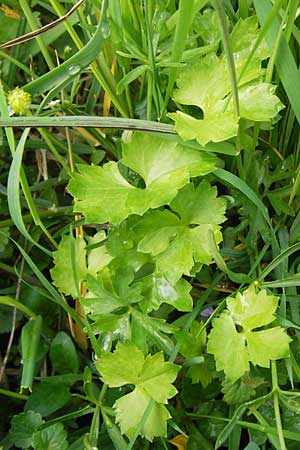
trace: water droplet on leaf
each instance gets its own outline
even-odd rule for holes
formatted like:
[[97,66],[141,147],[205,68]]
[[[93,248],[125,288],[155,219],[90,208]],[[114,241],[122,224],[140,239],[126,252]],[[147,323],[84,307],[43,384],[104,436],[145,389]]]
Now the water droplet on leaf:
[[75,75],[80,72],[81,67],[79,66],[81,65],[73,65],[69,67],[68,70],[69,74],[74,75]]

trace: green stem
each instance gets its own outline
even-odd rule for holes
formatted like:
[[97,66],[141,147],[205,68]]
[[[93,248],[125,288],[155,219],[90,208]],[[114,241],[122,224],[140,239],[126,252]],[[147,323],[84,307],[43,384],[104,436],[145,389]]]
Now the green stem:
[[130,450],[132,449],[134,445],[136,440],[145,424],[155,404],[155,400],[151,399],[148,404],[146,409],[145,410],[141,420],[140,421],[134,432],[134,433],[126,449],[126,450]]
[[6,389],[0,388],[0,395],[2,395],[18,399],[26,401],[29,397],[28,395],[17,393],[11,391]]
[[273,392],[273,399],[274,409],[276,424],[277,431],[280,444],[281,450],[287,450],[284,437],[281,419],[279,403],[279,390],[277,372],[276,361],[271,361],[272,384]]

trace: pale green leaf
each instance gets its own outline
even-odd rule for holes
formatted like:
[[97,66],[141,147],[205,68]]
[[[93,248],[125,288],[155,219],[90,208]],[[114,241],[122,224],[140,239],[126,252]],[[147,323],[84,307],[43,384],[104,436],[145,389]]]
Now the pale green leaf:
[[[209,235],[212,231],[217,245],[223,240],[218,223],[224,221],[225,203],[224,199],[216,198],[216,189],[211,187],[205,180],[195,190],[192,184],[182,189],[171,203],[171,207],[180,217],[167,210],[149,212],[136,224],[135,229],[140,239],[137,250],[155,256],[157,272],[164,275],[174,285],[183,274],[190,275],[195,262],[210,264],[212,260],[212,254],[209,242]],[[197,228],[189,226],[198,224]]]
[[179,144],[179,143],[153,135],[152,136],[142,133],[135,133],[130,142],[123,144],[123,157],[121,161],[123,164],[136,172],[142,177],[146,185],[147,189],[155,191],[175,189],[176,191],[188,183],[190,178],[209,173],[214,169],[215,158],[211,155],[206,159],[207,154]]
[[[281,327],[277,327],[255,331],[250,331],[269,324],[275,320],[274,314],[277,308],[278,298],[267,294],[264,289],[257,293],[254,286],[251,286],[242,293],[237,293],[236,297],[227,299],[227,308],[229,309],[224,311],[219,318],[214,319],[212,331],[209,336],[208,351],[215,356],[217,370],[223,370],[229,379],[234,382],[244,375],[249,369],[249,362],[264,367],[269,367],[270,361],[288,357],[289,355],[289,343],[291,340]],[[238,368],[236,365],[238,361]]]
[[176,111],[178,112],[169,114],[169,117],[173,119],[175,123],[175,129],[182,139],[187,140],[191,140],[196,139],[200,144],[204,146],[209,142],[221,142],[237,135],[238,125],[237,117],[232,111],[208,113],[202,120],[195,119],[191,116],[180,111]]
[[138,384],[142,367],[144,363],[144,354],[132,343],[128,341],[123,344],[119,342],[114,353],[104,353],[95,364],[99,372],[100,372],[102,381],[112,387],[118,387],[127,384]]
[[116,309],[142,300],[141,292],[141,286],[137,283],[130,284],[133,280],[133,274],[126,270],[111,271],[109,270],[104,270],[95,278],[89,274],[87,275],[85,285],[88,290],[87,294],[81,302],[85,310],[93,315],[110,313]]
[[[116,420],[120,427],[122,434],[126,434],[130,438],[135,431],[151,399],[143,389],[138,386],[134,391],[118,399],[115,404]],[[166,407],[161,404],[155,403],[144,425],[141,430],[141,436],[147,438],[151,443],[154,437],[166,437],[167,433],[167,420],[171,417]]]
[[177,392],[176,388],[171,384],[175,381],[179,367],[170,362],[165,362],[162,352],[152,355],[148,355],[145,360],[143,353],[133,344],[127,341],[123,344],[119,342],[114,353],[104,353],[95,364],[101,376],[102,381],[112,387],[117,387],[127,384],[131,384],[135,385],[134,391],[120,398],[115,402],[114,407],[116,414],[116,421],[120,426],[122,433],[130,437],[132,436],[142,418],[145,411],[149,404],[150,400],[154,400],[154,405],[140,433],[144,437],[151,441],[156,436],[166,436],[167,420],[171,417],[163,403],[167,403],[168,399],[174,396]]
[[[222,53],[220,56],[210,53],[201,59],[198,63],[187,66],[178,74],[177,85],[178,89],[174,93],[174,101],[184,105],[194,105],[202,109],[204,118],[197,119],[181,111],[169,115],[175,122],[175,128],[179,135],[185,140],[195,139],[203,146],[211,141],[216,142],[224,141],[237,135],[238,129],[238,120],[233,103],[232,88],[226,57]],[[280,101],[274,94],[275,89],[272,85],[261,82],[264,75],[264,70],[261,65],[261,61],[270,55],[264,42],[259,47],[244,71],[244,66],[258,36],[257,17],[250,17],[237,23],[231,34],[231,41],[239,92],[240,117],[255,121],[269,121],[274,118],[283,107]]]
[[166,403],[168,399],[176,394],[176,389],[172,386],[172,382],[176,379],[179,367],[169,362],[164,362],[163,355],[161,352],[154,355],[148,355],[145,360],[143,353],[132,343],[128,341],[124,343],[118,343],[116,349],[113,353],[104,353],[95,364],[101,375],[102,381],[112,387],[118,387],[127,384],[133,384],[145,390],[151,398],[160,403]]
[[172,384],[176,379],[179,367],[170,362],[164,362],[164,357],[162,352],[152,355],[148,355],[145,361],[141,371],[139,387],[146,391],[149,396],[158,403],[167,403],[168,399],[173,397],[177,392],[176,388]]
[[249,367],[248,356],[245,345],[245,337],[236,330],[234,322],[230,316],[225,311],[220,317],[213,320],[213,328],[209,336],[207,349],[209,353],[212,353],[215,357],[217,370],[223,370],[227,376],[231,381],[237,381],[245,372],[249,371]]
[[67,437],[67,433],[61,423],[56,423],[40,431],[35,432],[33,435],[33,446],[34,450],[66,450],[68,447]]
[[180,216],[183,223],[188,224],[218,224],[225,221],[226,200],[223,198],[217,198],[217,189],[215,186],[211,186],[205,179],[195,188],[192,183],[186,186],[182,189],[171,203],[171,209],[177,212]]
[[203,14],[199,14],[195,16],[194,22],[194,26],[199,33],[203,41],[206,45],[217,43],[221,38],[221,34],[216,11],[210,8],[208,8],[203,11]]
[[74,206],[74,210],[83,213],[89,222],[106,222],[119,223],[131,214],[143,215],[148,209],[156,208],[169,203],[176,195],[179,189],[188,183],[190,178],[212,172],[215,168],[216,159],[213,155],[195,150],[172,141],[155,136],[135,133],[129,142],[123,145],[123,155],[122,164],[137,172],[143,179],[145,183],[145,189],[135,187],[126,181],[120,172],[118,163],[110,162],[101,167],[82,165],[78,166],[80,173],[74,173],[68,187],[70,191],[78,200]]
[[242,293],[237,293],[236,298],[229,298],[227,301],[227,307],[235,323],[243,327],[244,330],[249,330],[269,324],[275,320],[274,314],[277,308],[278,302],[278,297],[271,295],[267,295],[267,291],[262,290],[257,293],[253,285]]
[[[250,16],[244,20],[240,19],[235,26],[230,35],[230,40],[232,51],[235,53],[244,51],[250,54],[251,51],[257,39],[259,30],[258,27],[258,20],[256,16]],[[270,52],[266,42],[264,40],[258,48],[255,53],[255,58],[263,60],[270,56]]]
[[158,309],[162,303],[167,303],[180,311],[191,311],[193,303],[190,293],[192,287],[186,280],[182,279],[173,285],[162,275],[156,273],[144,278],[142,283],[143,289],[144,299],[141,306],[147,312]]
[[[73,274],[71,259],[70,238],[64,235],[57,249],[54,253],[53,251],[54,267],[50,271],[53,281],[53,283],[63,294],[70,295],[75,298],[77,296],[78,288],[76,286]],[[74,241],[76,260],[76,268],[79,284],[86,278],[86,252],[85,248],[86,244],[82,238],[78,237]]]
[[253,364],[268,368],[270,365],[270,360],[276,360],[288,357],[289,355],[289,344],[291,340],[281,327],[275,327],[270,329],[259,331],[246,333],[247,339],[247,345],[250,359]]
[[[88,250],[88,256],[87,254],[88,262],[88,272],[92,275],[96,275],[98,272],[109,264],[113,258],[108,252],[105,244],[98,247]],[[98,232],[93,236],[88,238],[88,245],[90,246],[98,244],[102,242],[106,239],[106,234],[103,230]]]
[[231,90],[230,76],[226,66],[226,61],[211,53],[201,59],[199,63],[187,66],[180,72],[176,81],[177,85],[177,89],[174,93],[174,100],[180,104],[197,106],[206,112],[221,99],[223,99]]
[[240,116],[246,119],[254,121],[268,121],[279,113],[284,106],[275,94],[276,87],[268,83],[261,83],[259,84],[246,86],[240,89],[239,94]]
[[83,213],[88,222],[103,223],[109,221],[113,223],[118,223],[125,219],[131,212],[130,208],[126,204],[129,192],[134,191],[138,196],[139,190],[128,183],[120,173],[118,168],[118,164],[114,162],[109,162],[102,167],[83,165],[78,165],[79,173],[73,173],[71,181],[69,183],[68,188],[72,195],[80,200],[74,206],[74,211]]

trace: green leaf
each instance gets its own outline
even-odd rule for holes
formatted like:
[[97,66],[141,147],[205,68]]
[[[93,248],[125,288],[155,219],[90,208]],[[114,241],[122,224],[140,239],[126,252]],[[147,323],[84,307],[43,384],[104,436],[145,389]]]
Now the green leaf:
[[200,334],[201,327],[202,329],[203,323],[201,322],[193,321],[192,326],[191,324],[190,332],[181,331],[175,334],[180,347],[180,353],[187,359],[193,358],[202,354],[206,343],[206,332],[205,328]]
[[[116,401],[115,406],[116,415],[117,422],[120,426],[121,432],[129,437],[133,435],[151,399],[143,389],[138,386],[134,391],[122,397]],[[171,417],[166,407],[161,404],[155,403],[150,413],[146,422],[142,428],[140,434],[152,442],[153,438],[158,436],[165,437],[167,436],[167,420]]]
[[196,384],[201,383],[202,387],[205,389],[211,382],[213,378],[213,374],[214,370],[211,369],[207,356],[209,356],[205,354],[203,363],[193,365],[189,367],[187,373],[187,377],[191,378],[192,382],[192,384]]
[[[88,250],[87,258],[88,260],[88,273],[95,276],[98,272],[109,264],[113,258],[108,252],[105,245],[102,245],[95,248]],[[106,234],[103,230],[98,232],[93,236],[88,238],[88,246],[95,246],[103,242],[106,238]]]
[[213,328],[209,335],[207,350],[214,355],[216,362],[216,367],[218,371],[223,370],[227,376],[232,381],[237,381],[245,372],[249,371],[249,359],[245,345],[245,339],[241,334],[237,332],[233,319],[226,313],[222,313],[220,317],[213,320]]
[[145,189],[134,187],[120,174],[118,162],[110,162],[101,167],[79,165],[80,173],[74,173],[69,184],[69,191],[79,200],[74,207],[75,211],[84,213],[88,222],[106,222],[119,223],[131,214],[143,215],[149,208],[155,208],[169,203],[176,195],[179,189],[188,183],[191,177],[202,175],[212,172],[215,167],[215,157],[207,153],[199,152],[193,149],[159,137],[136,133],[129,142],[123,145],[123,155],[122,164],[138,173],[143,179],[145,183]]
[[33,434],[39,427],[43,422],[41,415],[32,411],[27,411],[13,416],[11,423],[11,427],[9,431],[9,435],[11,440],[15,446],[23,449],[27,449],[28,447],[32,446],[32,438]]
[[46,381],[34,386],[33,392],[27,401],[25,405],[25,411],[32,410],[40,414],[44,417],[49,415],[61,408],[70,400],[71,396],[68,386],[62,383],[58,383],[54,384]]
[[29,388],[31,391],[34,376],[36,368],[38,347],[40,341],[40,337],[42,328],[42,316],[37,316],[36,318],[32,318],[23,326],[21,336],[21,351],[22,353],[23,365],[21,383],[21,390]]
[[227,307],[235,323],[242,326],[244,330],[249,330],[269,324],[275,320],[274,314],[276,311],[278,304],[278,297],[271,295],[267,295],[267,293],[264,289],[257,293],[253,285],[242,293],[238,292],[235,298],[231,298],[227,299]]
[[[237,293],[236,297],[227,299],[227,309],[222,313],[220,317],[213,320],[213,328],[209,335],[208,348],[208,352],[212,353],[215,357],[217,370],[223,370],[231,382],[235,382],[249,370],[249,362],[255,365],[268,368],[271,360],[281,359],[289,356],[289,343],[291,340],[281,327],[277,327],[256,331],[252,330],[268,325],[275,320],[274,314],[277,308],[278,298],[274,296],[268,296],[265,290],[256,293],[255,286],[251,286],[242,293]],[[235,327],[239,326],[239,331]]]
[[[238,129],[238,118],[235,113],[230,76],[225,55],[218,56],[211,53],[201,59],[199,63],[187,66],[179,74],[177,81],[178,88],[174,94],[174,101],[184,105],[194,105],[200,108],[205,116],[201,119],[196,119],[181,111],[169,115],[175,122],[175,129],[184,140],[196,139],[202,145],[206,145],[209,141],[218,142],[229,139],[237,135]],[[274,95],[275,88],[269,84],[260,82],[264,72],[261,66],[261,61],[270,55],[264,43],[259,48],[244,71],[243,68],[258,36],[257,20],[254,16],[245,20],[240,20],[231,33],[232,48],[238,82],[239,92],[240,117],[255,121],[269,121],[276,116],[283,106],[279,99]]]
[[224,400],[229,404],[240,404],[245,402],[249,400],[256,395],[256,388],[260,386],[265,383],[265,379],[258,377],[253,377],[248,374],[246,374],[238,380],[233,382],[227,379],[223,380],[222,385],[223,386],[222,391],[224,394]]
[[233,112],[216,113],[207,114],[201,121],[189,115],[178,110],[176,113],[170,113],[169,117],[175,121],[175,129],[183,140],[191,140],[196,139],[200,144],[204,146],[210,141],[217,142],[221,142],[231,138],[237,135],[238,125],[237,117]]
[[268,122],[272,118],[278,114],[283,107],[283,105],[275,94],[276,87],[267,83],[261,83],[255,85],[245,86],[239,90],[239,96],[240,116],[246,119],[254,121]]
[[122,432],[130,437],[134,434],[135,429],[142,418],[150,400],[154,400],[155,404],[141,431],[141,435],[152,441],[153,437],[158,436],[166,436],[166,421],[170,416],[167,410],[163,405],[167,403],[168,399],[174,396],[178,392],[172,384],[176,378],[179,367],[169,362],[164,362],[163,354],[148,355],[145,359],[142,351],[138,349],[135,345],[128,341],[123,344],[119,342],[114,353],[104,353],[95,364],[101,376],[102,381],[110,387],[117,387],[132,383],[135,387],[134,391],[122,397],[115,402],[114,407],[116,414],[116,420],[120,427]]
[[66,450],[68,447],[67,437],[67,433],[61,423],[56,423],[33,434],[33,446],[34,450]]
[[143,289],[144,299],[140,304],[141,308],[147,312],[158,309],[163,302],[167,303],[173,307],[180,311],[191,311],[193,305],[193,301],[190,292],[192,287],[186,280],[182,279],[178,280],[178,282],[173,285],[163,276],[156,273],[144,278],[142,283]]
[[52,365],[55,371],[61,374],[73,373],[77,373],[79,368],[79,363],[77,354],[75,346],[72,340],[68,334],[62,331],[56,335],[51,344],[50,351],[50,357]]
[[[57,250],[53,252],[53,256],[55,267],[50,270],[54,285],[62,292],[67,295],[70,295],[74,298],[76,298],[79,287],[76,287],[73,275],[71,259],[70,240],[69,236],[63,236]],[[85,242],[80,236],[74,240],[76,259],[76,268],[79,284],[85,279],[87,270],[86,267],[86,257]]]
[[196,25],[200,35],[205,45],[217,43],[221,40],[221,35],[216,12],[212,8],[208,8],[203,11],[203,14],[198,14],[196,17]]
[[[256,16],[251,16],[243,20],[239,20],[231,33],[230,38],[231,48],[234,53],[243,52],[249,54],[254,46],[258,37],[259,30],[258,27],[258,20]],[[270,56],[270,52],[266,42],[264,40],[258,48],[255,53],[255,58],[263,60]]]
[[255,365],[268,368],[270,365],[270,360],[276,360],[289,357],[289,343],[291,340],[281,327],[276,327],[266,330],[246,333],[247,339],[247,343],[250,361]]
[[125,89],[128,85],[144,73],[148,69],[148,65],[139,65],[125,75],[119,82],[117,86],[117,94],[121,94]]
[[118,343],[114,353],[107,353],[102,356],[99,361],[95,363],[95,364],[101,375],[102,381],[112,387],[118,387],[127,384],[137,384],[139,379],[141,370],[144,363],[144,355],[135,345],[128,341],[122,344]]
[[220,198],[216,198],[217,192],[215,187],[211,187],[207,181],[202,181],[196,189],[190,184],[181,189],[177,196],[171,203],[170,207],[176,214],[168,210],[148,212],[136,225],[135,229],[140,239],[138,250],[155,256],[156,270],[159,274],[162,274],[174,285],[184,273],[189,276],[195,262],[207,264],[212,263],[212,255],[209,243],[209,233],[213,232],[216,243],[221,243],[222,235],[218,224],[224,220],[225,200]]
[[86,286],[88,290],[88,294],[81,302],[85,309],[93,315],[110,313],[119,308],[127,306],[132,303],[139,302],[143,298],[141,295],[141,286],[137,283],[132,283],[134,278],[132,271],[125,269],[120,269],[116,272],[108,269],[101,272],[97,278],[87,275]]

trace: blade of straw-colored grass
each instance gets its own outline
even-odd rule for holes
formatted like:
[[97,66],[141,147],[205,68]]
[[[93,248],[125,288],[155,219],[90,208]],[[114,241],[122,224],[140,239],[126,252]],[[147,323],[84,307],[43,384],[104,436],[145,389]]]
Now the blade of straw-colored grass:
[[[289,100],[292,108],[299,123],[300,123],[300,75],[295,60],[287,42],[284,33],[280,37],[275,64],[276,69]],[[262,0],[254,0],[255,9],[259,20],[262,26],[265,24],[272,7],[272,3],[268,0],[260,1]],[[266,35],[266,40],[271,51],[273,50],[279,30],[280,24],[279,19],[275,18],[269,25]]]
[[38,316],[29,320],[23,327],[21,334],[21,348],[23,364],[21,383],[21,393],[23,389],[30,389],[31,391],[34,376],[37,353],[42,327],[42,316]]
[[[43,117],[35,116],[28,117],[0,117],[0,127],[9,127],[5,129],[10,130],[10,127],[24,127],[28,126],[33,127],[73,127],[96,128],[112,128],[128,130],[161,133],[161,135],[175,140],[179,143],[194,149],[232,155],[237,155],[234,145],[226,141],[217,143],[212,142],[203,147],[195,141],[183,141],[176,133],[173,126],[157,122],[144,120],[112,117],[80,116]],[[61,145],[58,141],[56,145]]]
[[82,116],[71,116],[49,117],[42,117],[34,116],[26,117],[0,117],[0,127],[12,127],[16,126],[27,127],[66,127],[71,126],[75,127],[112,128],[117,128],[130,130],[147,131],[166,133],[176,134],[172,125],[165,124],[156,122],[136,119],[127,119],[112,117]]

